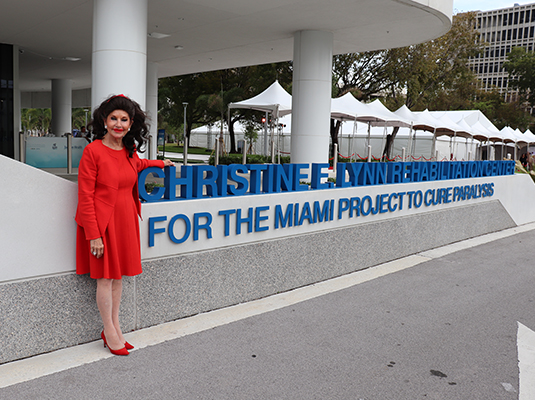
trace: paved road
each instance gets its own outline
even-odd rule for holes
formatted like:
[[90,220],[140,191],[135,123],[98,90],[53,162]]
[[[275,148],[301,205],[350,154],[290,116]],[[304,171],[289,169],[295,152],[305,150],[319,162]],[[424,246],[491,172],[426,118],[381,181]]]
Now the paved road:
[[[420,399],[461,400],[478,399],[485,400],[518,399],[519,377],[517,350],[517,321],[535,330],[535,304],[533,247],[535,230],[528,231],[440,257],[440,252],[423,253],[431,258],[414,266],[305,301],[134,351],[129,357],[112,357],[26,382],[0,389],[0,399],[290,399],[413,400]],[[104,352],[100,344],[91,351]]]

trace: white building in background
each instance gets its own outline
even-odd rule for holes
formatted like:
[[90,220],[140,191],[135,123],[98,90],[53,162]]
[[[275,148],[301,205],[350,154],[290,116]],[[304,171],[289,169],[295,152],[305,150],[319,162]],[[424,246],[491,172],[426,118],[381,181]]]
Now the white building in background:
[[478,11],[476,18],[476,28],[480,33],[480,40],[487,45],[481,54],[470,60],[470,67],[480,80],[482,88],[487,91],[494,87],[504,94],[505,100],[514,100],[516,91],[509,89],[508,74],[502,67],[511,49],[515,47],[524,47],[531,53],[535,48],[535,3],[524,5],[516,4],[512,7],[487,11]]

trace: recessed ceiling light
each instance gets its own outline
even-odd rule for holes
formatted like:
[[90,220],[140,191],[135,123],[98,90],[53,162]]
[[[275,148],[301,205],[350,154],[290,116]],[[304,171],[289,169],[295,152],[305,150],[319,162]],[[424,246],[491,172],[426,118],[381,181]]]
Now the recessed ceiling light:
[[77,61],[81,60],[81,58],[73,57],[64,57],[63,60],[70,61]]
[[165,34],[157,32],[152,32],[147,34],[148,37],[156,39],[160,39],[165,38],[170,36],[169,34]]
[[181,45],[177,45],[173,47],[177,50],[182,50],[185,48]]

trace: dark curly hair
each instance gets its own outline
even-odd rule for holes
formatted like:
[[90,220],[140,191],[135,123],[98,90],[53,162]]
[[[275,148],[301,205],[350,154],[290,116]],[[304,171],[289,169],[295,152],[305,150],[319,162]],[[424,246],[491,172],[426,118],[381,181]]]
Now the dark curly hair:
[[105,128],[105,121],[109,114],[116,110],[122,110],[128,113],[129,117],[133,122],[129,132],[122,138],[122,142],[127,149],[131,158],[133,155],[134,151],[145,152],[140,148],[148,141],[149,131],[149,127],[146,122],[147,118],[146,114],[141,108],[138,103],[123,95],[114,95],[105,100],[101,104],[93,113],[93,118],[89,125],[91,126],[96,139],[102,140],[108,131]]

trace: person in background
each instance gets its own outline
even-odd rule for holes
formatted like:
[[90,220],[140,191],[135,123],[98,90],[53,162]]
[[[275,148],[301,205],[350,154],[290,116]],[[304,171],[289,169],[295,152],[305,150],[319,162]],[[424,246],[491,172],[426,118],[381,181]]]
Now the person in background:
[[527,167],[526,167],[528,171],[532,171],[535,161],[535,157],[533,154],[529,153],[528,152],[527,159]]
[[520,157],[520,159],[519,159],[521,163],[524,168],[527,168],[528,161],[528,157],[527,153],[523,153]]
[[103,325],[101,339],[113,355],[129,355],[128,350],[134,347],[125,340],[120,326],[119,315],[122,292],[122,277],[139,275],[142,271],[140,249],[139,217],[141,212],[137,182],[138,173],[145,168],[171,166],[175,164],[169,160],[152,160],[140,159],[137,153],[147,140],[149,133],[145,114],[137,103],[123,95],[115,95],[106,100],[94,111],[91,125],[95,140],[85,147],[79,166],[78,185],[78,205],[75,218],[77,223],[76,256],[76,274],[88,274],[97,281],[96,300]]
[[90,133],[86,130],[86,126],[81,126],[80,129],[80,137],[82,137],[86,139],[90,144],[91,140],[92,142]]

